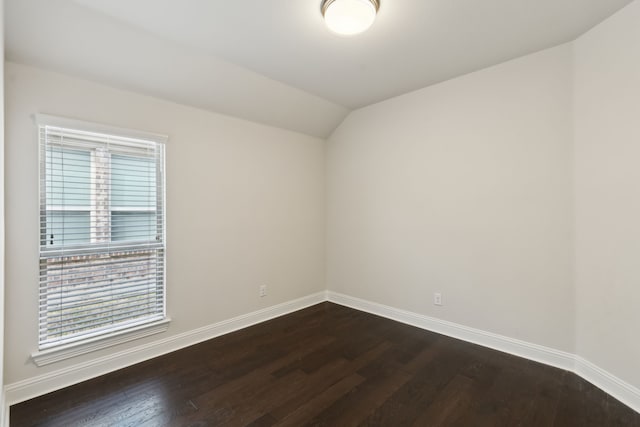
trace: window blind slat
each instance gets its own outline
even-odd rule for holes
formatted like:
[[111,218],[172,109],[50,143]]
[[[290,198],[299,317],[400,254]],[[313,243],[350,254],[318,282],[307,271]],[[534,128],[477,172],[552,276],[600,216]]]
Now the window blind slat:
[[[78,289],[73,291],[60,291],[58,296],[51,296],[50,293],[40,295],[47,300],[41,302],[41,304],[45,304],[49,307],[58,307],[62,309],[73,308],[86,303],[91,298],[101,298],[105,296],[110,296],[115,297],[137,292],[144,291],[141,287],[148,288],[152,283],[155,287],[156,282],[154,277],[148,277],[133,281],[128,281],[118,286],[110,285],[108,289],[105,289],[105,286],[100,284],[86,287],[82,286]],[[147,276],[152,276],[155,274],[150,272]],[[82,282],[85,284],[91,284],[91,282]],[[77,300],[82,297],[82,301]]]
[[114,299],[120,297],[147,291],[149,287],[157,285],[153,276],[148,278],[132,281],[117,286],[110,286],[109,289],[104,289],[104,286],[95,286],[79,289],[76,291],[62,291],[60,296],[54,297],[48,294],[42,294],[47,299],[41,302],[41,304],[51,308],[68,309],[77,308],[81,308],[83,304],[88,304],[91,298],[100,299],[107,297]]
[[[127,317],[136,317],[143,312],[147,312],[159,304],[155,302],[141,299],[140,300],[127,304],[114,305],[104,309],[92,312],[87,312],[87,314],[77,317],[53,316],[48,321],[46,325],[41,325],[40,331],[45,333],[54,328],[58,333],[67,332],[71,330],[77,330],[86,329],[87,325],[95,325],[100,323],[99,319],[104,319],[104,323],[113,323],[113,316],[117,315],[121,321]],[[69,320],[75,320],[70,323]]]

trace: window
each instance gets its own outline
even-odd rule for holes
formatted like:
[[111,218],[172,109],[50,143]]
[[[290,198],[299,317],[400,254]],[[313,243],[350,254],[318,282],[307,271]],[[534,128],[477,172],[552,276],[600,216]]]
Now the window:
[[107,130],[100,127],[38,115],[40,151],[40,282],[39,305],[39,351],[110,337],[165,321],[164,138],[153,135]]

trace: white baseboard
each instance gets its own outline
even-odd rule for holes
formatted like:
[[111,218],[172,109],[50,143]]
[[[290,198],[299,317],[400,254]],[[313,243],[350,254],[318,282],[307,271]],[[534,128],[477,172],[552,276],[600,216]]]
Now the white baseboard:
[[332,302],[431,331],[525,358],[575,373],[631,408],[640,414],[640,390],[595,365],[579,356],[566,352],[461,325],[365,300],[327,290],[327,300]]
[[317,304],[326,301],[325,291],[307,296],[193,330],[99,358],[22,381],[6,385],[5,390],[6,403],[3,408],[98,376],[205,341],[247,327]]
[[640,389],[629,384],[580,356],[575,356],[575,373],[586,380],[636,411],[640,413]]
[[372,302],[330,291],[328,291],[328,300],[335,303],[391,319],[423,329],[497,350],[525,358],[562,369],[572,371],[574,367],[574,358],[573,354],[539,345],[446,321]]

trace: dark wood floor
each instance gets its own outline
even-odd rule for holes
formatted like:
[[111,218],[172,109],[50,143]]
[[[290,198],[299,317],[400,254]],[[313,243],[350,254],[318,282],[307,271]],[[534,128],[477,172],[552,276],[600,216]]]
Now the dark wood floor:
[[640,426],[640,415],[571,373],[401,324],[330,303],[324,303],[307,309],[161,357],[11,407],[11,426],[281,426],[582,426]]

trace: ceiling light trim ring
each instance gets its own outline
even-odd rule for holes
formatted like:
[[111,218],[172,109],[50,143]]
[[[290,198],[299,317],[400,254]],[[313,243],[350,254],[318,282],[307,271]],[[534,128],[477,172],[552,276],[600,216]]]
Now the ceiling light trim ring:
[[[336,1],[337,0],[323,0],[321,6],[321,11],[323,16],[325,16],[325,14],[330,5]],[[379,11],[380,4],[379,0],[367,0],[374,6],[376,13]]]

